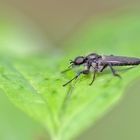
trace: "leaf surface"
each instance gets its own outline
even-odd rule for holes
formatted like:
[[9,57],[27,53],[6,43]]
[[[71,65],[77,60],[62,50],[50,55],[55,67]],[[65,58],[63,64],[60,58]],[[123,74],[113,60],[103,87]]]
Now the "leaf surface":
[[74,76],[78,69],[69,72],[65,74],[61,74],[61,71],[67,67],[68,61],[76,56],[91,52],[94,52],[108,54],[134,56],[140,56],[140,51],[139,47],[140,43],[140,20],[136,17],[124,17],[120,17],[116,20],[104,20],[103,22],[99,21],[96,24],[90,21],[77,33],[63,44],[70,47],[69,48],[65,55],[59,55],[55,53],[43,55],[34,55],[22,58],[14,56],[9,60],[2,56],[0,60],[0,87],[3,91],[15,105],[38,121],[43,125],[44,125],[50,134],[53,140],[67,140],[72,139],[95,122],[116,103],[117,103],[122,96],[127,86],[134,80],[140,76],[140,67],[138,66],[132,69],[125,71],[120,71],[121,76],[123,77],[122,80],[112,76],[112,75],[109,69],[105,72],[98,74],[94,83],[92,86],[87,85],[91,82],[92,75],[79,77],[78,79],[68,86],[64,87],[62,85]]

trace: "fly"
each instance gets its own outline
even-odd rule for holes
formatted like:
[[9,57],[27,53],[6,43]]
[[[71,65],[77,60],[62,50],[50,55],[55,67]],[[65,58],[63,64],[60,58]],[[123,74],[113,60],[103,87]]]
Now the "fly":
[[121,78],[121,77],[116,71],[114,68],[116,66],[128,66],[139,65],[140,63],[140,58],[130,57],[119,56],[109,55],[111,56],[103,55],[99,55],[95,53],[92,53],[86,56],[79,56],[74,59],[75,60],[70,60],[70,65],[63,73],[68,71],[72,69],[75,66],[84,66],[84,70],[81,71],[74,77],[62,86],[65,86],[72,82],[74,80],[75,80],[82,74],[86,75],[90,73],[93,73],[93,77],[91,83],[88,85],[92,85],[96,77],[96,74],[99,73],[103,72],[107,67],[109,67],[113,75],[118,77]]

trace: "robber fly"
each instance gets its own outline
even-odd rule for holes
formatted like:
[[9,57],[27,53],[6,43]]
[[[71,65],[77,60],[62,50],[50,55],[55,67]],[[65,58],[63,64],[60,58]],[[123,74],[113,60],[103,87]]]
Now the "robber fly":
[[105,68],[109,67],[113,75],[118,77],[121,78],[121,76],[117,73],[113,67],[116,66],[124,66],[139,65],[140,63],[140,58],[128,57],[121,56],[117,56],[109,55],[111,56],[103,55],[99,55],[95,53],[92,53],[86,56],[79,56],[74,59],[75,60],[70,60],[70,65],[63,73],[68,71],[72,69],[75,66],[84,66],[84,70],[81,71],[74,77],[69,81],[62,86],[64,86],[68,85],[70,83],[74,80],[75,80],[82,74],[86,75],[90,73],[93,73],[93,77],[91,83],[88,85],[92,85],[95,79],[97,73],[103,72]]

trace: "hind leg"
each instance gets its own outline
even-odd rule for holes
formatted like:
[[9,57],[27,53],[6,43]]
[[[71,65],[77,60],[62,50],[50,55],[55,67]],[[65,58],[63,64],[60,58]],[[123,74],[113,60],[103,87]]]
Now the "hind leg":
[[120,75],[116,73],[115,68],[114,70],[111,64],[107,65],[109,66],[113,75],[120,78],[122,77]]

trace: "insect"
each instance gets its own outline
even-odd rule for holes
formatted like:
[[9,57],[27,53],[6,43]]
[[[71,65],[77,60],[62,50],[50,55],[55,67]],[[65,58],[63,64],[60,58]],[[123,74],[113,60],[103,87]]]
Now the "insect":
[[75,66],[80,66],[80,65],[84,66],[84,70],[81,71],[74,77],[62,86],[65,86],[72,82],[74,80],[75,80],[82,74],[86,75],[90,73],[93,73],[93,77],[91,83],[88,85],[92,85],[96,77],[96,74],[99,73],[103,72],[105,68],[109,67],[113,75],[118,77],[121,78],[121,77],[116,71],[114,68],[114,66],[126,66],[139,65],[140,63],[140,58],[130,57],[119,56],[109,55],[110,56],[104,55],[99,55],[95,53],[92,53],[86,56],[79,56],[74,59],[75,60],[70,60],[70,67],[69,65],[68,69],[64,70],[63,73],[68,71],[72,69]]

